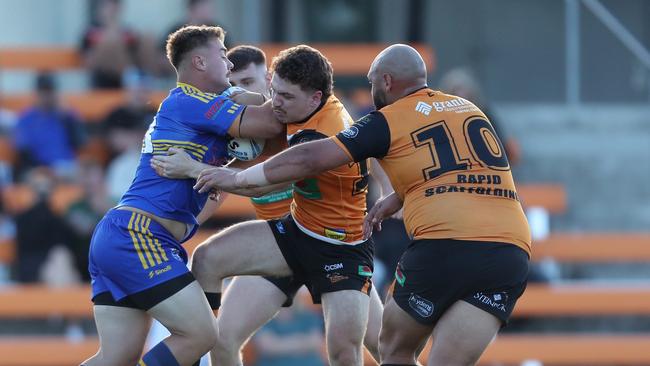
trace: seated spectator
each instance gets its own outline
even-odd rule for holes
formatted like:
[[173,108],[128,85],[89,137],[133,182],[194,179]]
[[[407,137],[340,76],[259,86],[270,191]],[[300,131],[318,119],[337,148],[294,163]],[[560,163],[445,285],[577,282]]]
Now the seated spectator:
[[86,161],[81,164],[76,181],[80,184],[83,191],[83,195],[69,206],[64,214],[64,219],[71,231],[72,236],[68,244],[76,269],[81,273],[84,280],[89,280],[88,271],[88,257],[89,245],[92,234],[96,225],[107,211],[112,207],[113,203],[109,201],[106,192],[104,181],[104,173],[101,165],[91,161]]
[[139,53],[139,42],[138,35],[133,31],[121,25],[121,0],[99,0],[96,5],[94,18],[91,25],[85,32],[82,39],[81,49],[86,67],[90,70],[91,78],[91,83],[94,88],[122,88],[122,75],[127,69],[138,65]]
[[17,122],[14,131],[14,145],[19,154],[18,163],[19,171],[24,171],[37,166],[45,166],[51,168],[58,176],[69,177],[74,175],[75,165],[75,152],[85,143],[85,130],[76,115],[72,112],[60,106],[55,80],[50,73],[42,73],[37,76],[35,86],[37,97],[36,104],[22,113]]
[[13,270],[13,279],[19,282],[27,283],[40,281],[40,273],[49,256],[52,249],[60,245],[66,247],[71,241],[71,233],[62,219],[55,215],[49,205],[48,198],[56,182],[53,174],[48,168],[36,168],[27,173],[25,182],[37,193],[36,203],[30,208],[16,217],[16,259]]

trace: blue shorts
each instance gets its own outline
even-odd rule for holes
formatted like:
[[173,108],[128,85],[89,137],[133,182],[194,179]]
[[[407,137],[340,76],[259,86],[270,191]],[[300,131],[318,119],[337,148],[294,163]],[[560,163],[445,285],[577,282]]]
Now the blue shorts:
[[104,217],[96,227],[91,240],[89,255],[89,269],[91,280],[93,301],[97,305],[111,305],[132,307],[147,310],[179,291],[194,280],[187,266],[187,253],[178,241],[161,225],[145,216],[131,211],[112,209]]

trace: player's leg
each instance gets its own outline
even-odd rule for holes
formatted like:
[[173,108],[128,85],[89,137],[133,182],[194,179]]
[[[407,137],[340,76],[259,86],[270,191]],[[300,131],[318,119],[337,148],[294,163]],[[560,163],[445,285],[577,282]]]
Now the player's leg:
[[331,365],[362,366],[363,362],[362,344],[368,322],[369,302],[369,296],[362,292],[355,290],[344,290],[322,294],[322,299],[328,355]]
[[217,344],[211,353],[213,365],[242,365],[241,349],[253,334],[262,326],[275,316],[287,299],[287,295],[275,285],[262,277],[256,276],[239,276],[234,278],[225,291],[217,322],[219,331]]
[[[152,348],[143,358],[145,365],[154,365],[167,366],[171,359],[167,359],[167,350],[180,366],[192,365],[211,349],[216,344],[217,332],[216,321],[204,296],[203,291],[198,282],[194,281],[147,311],[148,313],[161,323],[170,331],[171,335],[162,342]],[[156,363],[151,362],[154,358]]]
[[433,326],[424,325],[415,321],[411,315],[407,313],[398,306],[391,297],[385,305],[383,315],[382,326],[380,336],[380,352],[381,364],[416,365],[418,356],[432,331]]
[[381,327],[383,308],[383,304],[375,287],[373,285],[370,293],[368,321],[363,343],[366,348],[375,360],[375,361],[379,362],[379,335]]
[[[255,220],[236,224],[212,236],[197,247],[192,258],[192,272],[205,291],[209,295],[222,293],[222,282],[224,278],[240,275],[290,276],[292,273],[277,244],[274,235],[266,221]],[[214,310],[219,306],[213,306]]]
[[497,317],[463,301],[458,301],[447,310],[434,328],[432,349],[429,354],[428,364],[433,365],[466,366],[474,365],[498,331],[502,323]]
[[149,317],[144,311],[137,309],[119,306],[95,305],[93,309],[100,345],[99,351],[89,359],[83,362],[82,365],[88,366],[136,365],[142,353],[149,324]]

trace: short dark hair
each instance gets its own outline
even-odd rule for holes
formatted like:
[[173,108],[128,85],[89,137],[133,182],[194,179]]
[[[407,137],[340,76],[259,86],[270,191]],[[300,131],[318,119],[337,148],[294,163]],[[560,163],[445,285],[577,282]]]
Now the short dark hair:
[[167,57],[174,67],[178,68],[185,55],[196,48],[204,46],[209,42],[215,38],[223,42],[225,38],[225,32],[221,27],[215,26],[209,26],[203,25],[199,26],[187,25],[170,34],[166,43],[166,51]]
[[333,82],[333,70],[330,62],[318,50],[306,45],[299,45],[282,51],[273,60],[271,70],[280,77],[300,86],[304,90],[318,90],[322,92],[324,101],[332,94]]
[[234,47],[227,52],[227,57],[233,64],[232,72],[236,72],[246,68],[249,64],[253,63],[256,65],[261,65],[266,64],[266,57],[264,52],[259,48],[254,46],[246,45],[242,45]]

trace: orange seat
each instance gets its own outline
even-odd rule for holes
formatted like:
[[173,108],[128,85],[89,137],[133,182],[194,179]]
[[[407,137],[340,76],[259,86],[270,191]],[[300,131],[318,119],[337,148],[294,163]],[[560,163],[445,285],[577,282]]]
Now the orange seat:
[[0,264],[6,264],[4,265],[10,264],[14,261],[16,253],[16,244],[15,240],[11,239],[4,239],[0,241]]
[[561,261],[588,262],[646,262],[650,260],[650,233],[553,233],[546,239],[533,242],[532,255],[532,260],[539,260],[550,258]]
[[559,184],[518,184],[516,188],[523,207],[540,207],[544,208],[549,212],[553,214],[560,214],[566,212],[567,206],[567,200],[565,188]]
[[0,161],[5,163],[11,165],[15,162],[16,156],[16,152],[14,148],[12,140],[7,136],[0,136]]

